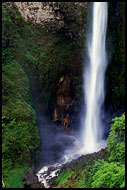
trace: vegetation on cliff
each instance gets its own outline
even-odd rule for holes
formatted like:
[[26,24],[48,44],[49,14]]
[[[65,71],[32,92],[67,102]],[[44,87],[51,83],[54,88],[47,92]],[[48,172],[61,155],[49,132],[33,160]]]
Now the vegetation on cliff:
[[14,24],[7,12],[7,11],[3,6],[3,20],[2,25],[3,23],[2,50],[2,86],[3,84],[2,93],[2,170],[4,183],[6,187],[23,187],[21,181],[21,176],[24,172],[29,166],[31,161],[31,158],[35,150],[39,147],[40,141],[38,130],[36,123],[36,118],[35,111],[32,106],[32,102],[29,82],[26,74],[23,69],[21,64],[17,61],[15,57],[16,49],[17,48],[15,44],[18,44],[19,37],[18,32],[19,31],[14,28]]
[[[36,123],[36,116],[40,111],[44,113],[48,111],[52,117],[55,99],[55,89],[61,75],[67,71],[73,78],[73,74],[77,71],[77,65],[73,66],[72,64],[74,60],[81,64],[81,59],[77,59],[79,51],[82,45],[78,41],[78,36],[73,43],[74,36],[72,40],[67,33],[67,37],[62,29],[54,33],[51,28],[47,33],[47,29],[40,26],[36,26],[30,22],[25,22],[14,3],[3,3],[2,8],[2,73],[3,71],[2,82],[3,86],[2,93],[3,99],[2,112],[2,121],[3,147],[2,151],[3,157],[3,179],[6,187],[22,187],[20,177],[29,166],[33,153],[39,146],[40,140]],[[73,4],[69,3],[73,10]],[[16,174],[18,179],[16,181],[15,179]],[[69,14],[69,9],[65,9]],[[66,11],[63,8],[63,13]],[[67,18],[67,23],[70,21]],[[36,154],[34,153],[35,160]]]
[[[62,2],[58,5],[64,17],[65,26],[61,28],[57,25],[53,28],[47,26],[35,25],[30,22],[23,19],[15,4],[11,4],[4,2],[2,8],[2,173],[5,186],[9,188],[23,188],[22,177],[24,173],[28,168],[30,164],[39,160],[39,152],[40,138],[37,125],[37,117],[40,112],[48,115],[51,120],[53,120],[53,115],[56,102],[56,91],[58,83],[61,77],[67,74],[70,78],[72,90],[70,91],[78,105],[82,102],[82,75],[83,57],[85,42],[87,27],[87,11],[88,7],[85,8],[79,4],[74,4],[70,2]],[[125,186],[125,181],[124,177],[125,171],[124,161],[125,155],[125,116],[123,116],[114,120],[108,140],[108,148],[100,153],[89,156],[84,159],[80,160],[76,164],[72,163],[72,165],[64,170],[56,180],[57,187],[85,187],[89,188],[104,187],[110,188],[117,187],[121,188]],[[119,107],[124,107],[125,87],[124,81],[125,69],[125,58],[124,54],[125,44],[124,40],[125,32],[125,6],[123,1],[118,3],[109,3],[109,13],[108,34],[111,56],[109,60],[110,63],[106,74],[107,88],[107,94],[106,99],[109,104]]]

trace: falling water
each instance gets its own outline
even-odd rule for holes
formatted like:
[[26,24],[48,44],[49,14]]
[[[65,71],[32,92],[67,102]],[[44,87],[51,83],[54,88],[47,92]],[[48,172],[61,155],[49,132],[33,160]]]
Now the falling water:
[[57,176],[62,166],[68,163],[84,154],[95,152],[104,147],[106,143],[102,141],[103,130],[103,124],[101,121],[101,116],[102,106],[104,99],[104,75],[106,68],[107,62],[106,58],[105,43],[107,23],[107,2],[95,2],[93,5],[93,10],[92,37],[88,44],[88,54],[90,62],[86,69],[84,67],[84,93],[86,106],[86,114],[83,118],[82,138],[80,139],[73,137],[67,135],[68,139],[74,139],[73,147],[67,148],[63,153],[63,155],[59,161],[53,164],[45,165],[37,174],[39,182],[43,183],[46,189],[50,187],[49,182],[52,178]]
[[94,2],[93,5],[93,16],[92,29],[91,40],[89,40],[88,45],[88,52],[89,64],[84,69],[83,78],[84,76],[84,82],[83,86],[84,90],[84,96],[86,111],[85,118],[83,118],[83,130],[82,135],[83,147],[83,151],[86,152],[91,153],[96,151],[104,146],[105,146],[102,142],[103,130],[103,124],[101,121],[102,106],[104,101],[104,76],[107,64],[105,45],[106,34],[107,22],[107,2]]

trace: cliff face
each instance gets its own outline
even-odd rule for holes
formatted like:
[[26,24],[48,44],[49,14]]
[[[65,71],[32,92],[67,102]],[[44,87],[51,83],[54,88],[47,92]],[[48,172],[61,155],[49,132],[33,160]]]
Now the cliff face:
[[[62,29],[60,28],[65,28],[66,30],[65,34],[69,33],[71,37],[73,34],[71,33],[75,33],[77,27],[78,30],[77,31],[80,35],[81,31],[81,25],[83,25],[84,24],[83,15],[82,11],[83,12],[88,10],[89,4],[88,2],[77,3],[77,2],[52,2],[15,2],[15,3],[18,8],[18,9],[25,21],[29,21],[33,23],[34,24],[38,24],[42,26],[40,27],[46,27],[48,31],[49,29],[54,30],[56,33],[56,31]],[[84,32],[85,28],[86,27],[82,27],[82,32]],[[72,25],[75,25],[76,29],[72,28]],[[71,26],[68,25],[68,21],[71,25]],[[86,19],[85,17],[85,21],[86,23]]]
[[[81,99],[80,96],[82,93],[81,89],[82,77],[82,71],[83,59],[82,54],[84,50],[84,40],[86,31],[87,23],[87,17],[88,11],[90,4],[86,2],[79,3],[75,2],[17,2],[13,3],[4,3],[4,7],[5,7],[14,25],[12,33],[14,34],[12,40],[9,40],[9,44],[16,42],[14,47],[16,58],[23,68],[27,75],[30,83],[34,104],[37,114],[42,113],[50,116],[51,120],[58,121],[64,125],[64,121],[67,117],[68,113],[70,118],[73,106],[75,110],[75,102],[80,103]],[[63,82],[60,83],[60,81],[63,77]],[[17,34],[15,33],[15,29],[16,27]],[[18,43],[19,40],[21,44]]]
[[125,2],[118,2],[114,3],[110,2],[108,8],[108,19],[107,38],[107,50],[108,62],[108,66],[106,76],[107,91],[106,96],[106,104],[108,104],[112,106],[115,110],[119,109],[121,107],[125,109],[124,107],[125,101]]
[[[42,132],[46,121],[41,123],[40,118],[46,115],[51,120],[65,128],[75,128],[79,126],[78,117],[83,104],[82,81],[83,83],[82,75],[84,60],[86,56],[86,41],[88,28],[91,18],[89,14],[91,5],[89,2],[7,2],[3,2],[2,9],[2,73],[3,71],[2,84],[3,88],[2,95],[2,109],[3,119],[2,123],[3,145],[3,175],[5,179],[5,184],[10,181],[19,183],[17,179],[18,175],[12,176],[11,172],[8,174],[8,168],[13,171],[17,167],[21,168],[25,163],[29,164],[31,157],[36,163],[40,154],[38,150],[40,140],[37,125]],[[124,107],[125,89],[125,8],[125,2],[110,2],[109,9],[107,39],[107,52],[109,65],[106,74],[106,98],[105,105],[111,105],[117,109]],[[14,183],[7,186],[10,187],[17,187]],[[44,138],[41,143],[44,144]],[[21,178],[19,175],[19,182]]]
[[64,16],[60,13],[58,3],[54,2],[15,2],[15,3],[19,10],[22,16],[25,20],[26,21],[30,21],[35,24],[42,24],[40,25],[45,26],[45,24],[50,22],[51,23],[59,26],[60,27],[64,26],[63,17]]
[[[64,118],[69,121],[73,120],[72,115],[78,114],[83,101],[82,90],[82,79],[83,57],[86,57],[85,52],[85,48],[86,34],[88,30],[88,20],[87,16],[90,10],[90,2],[18,2],[12,3],[3,3],[3,5],[6,10],[6,17],[9,18],[3,30],[3,46],[14,54],[15,58],[20,64],[26,73],[28,77],[31,88],[33,103],[37,113],[42,113],[48,115],[52,121],[58,121],[64,125]],[[121,44],[124,44],[124,3],[114,3],[116,4],[109,3],[109,9],[108,30],[107,34],[110,47],[108,49],[110,57],[109,61],[110,63],[106,74],[107,90],[106,102],[109,104],[117,105],[124,104],[124,48]],[[119,79],[117,81],[117,76],[111,73],[118,73],[120,70]],[[118,32],[114,33],[114,25]],[[115,55],[117,51],[117,59]],[[70,118],[68,119],[68,113]],[[74,126],[74,123],[70,124]]]

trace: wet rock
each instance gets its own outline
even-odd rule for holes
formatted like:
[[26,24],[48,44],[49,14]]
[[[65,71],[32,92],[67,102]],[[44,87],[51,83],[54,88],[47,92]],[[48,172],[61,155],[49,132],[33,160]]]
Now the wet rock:
[[38,184],[38,179],[36,175],[35,174],[34,168],[29,168],[28,170],[24,175],[22,181],[24,188],[31,188],[34,186],[32,185]]
[[64,127],[64,128],[68,128],[69,126],[70,119],[69,116],[70,118],[68,111],[70,107],[74,102],[73,98],[71,96],[71,81],[69,75],[65,75],[61,76],[57,85],[56,94],[56,103],[54,111],[54,122],[58,120],[61,121],[61,122]]

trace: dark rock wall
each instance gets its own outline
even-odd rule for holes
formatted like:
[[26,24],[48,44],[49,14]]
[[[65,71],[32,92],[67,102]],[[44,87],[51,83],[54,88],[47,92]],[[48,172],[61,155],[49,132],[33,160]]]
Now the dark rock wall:
[[124,108],[125,100],[125,2],[110,2],[109,5],[108,9],[109,11],[108,20],[107,39],[107,50],[108,62],[108,66],[106,76],[106,98],[105,105],[111,105],[112,109],[116,110],[120,108]]

